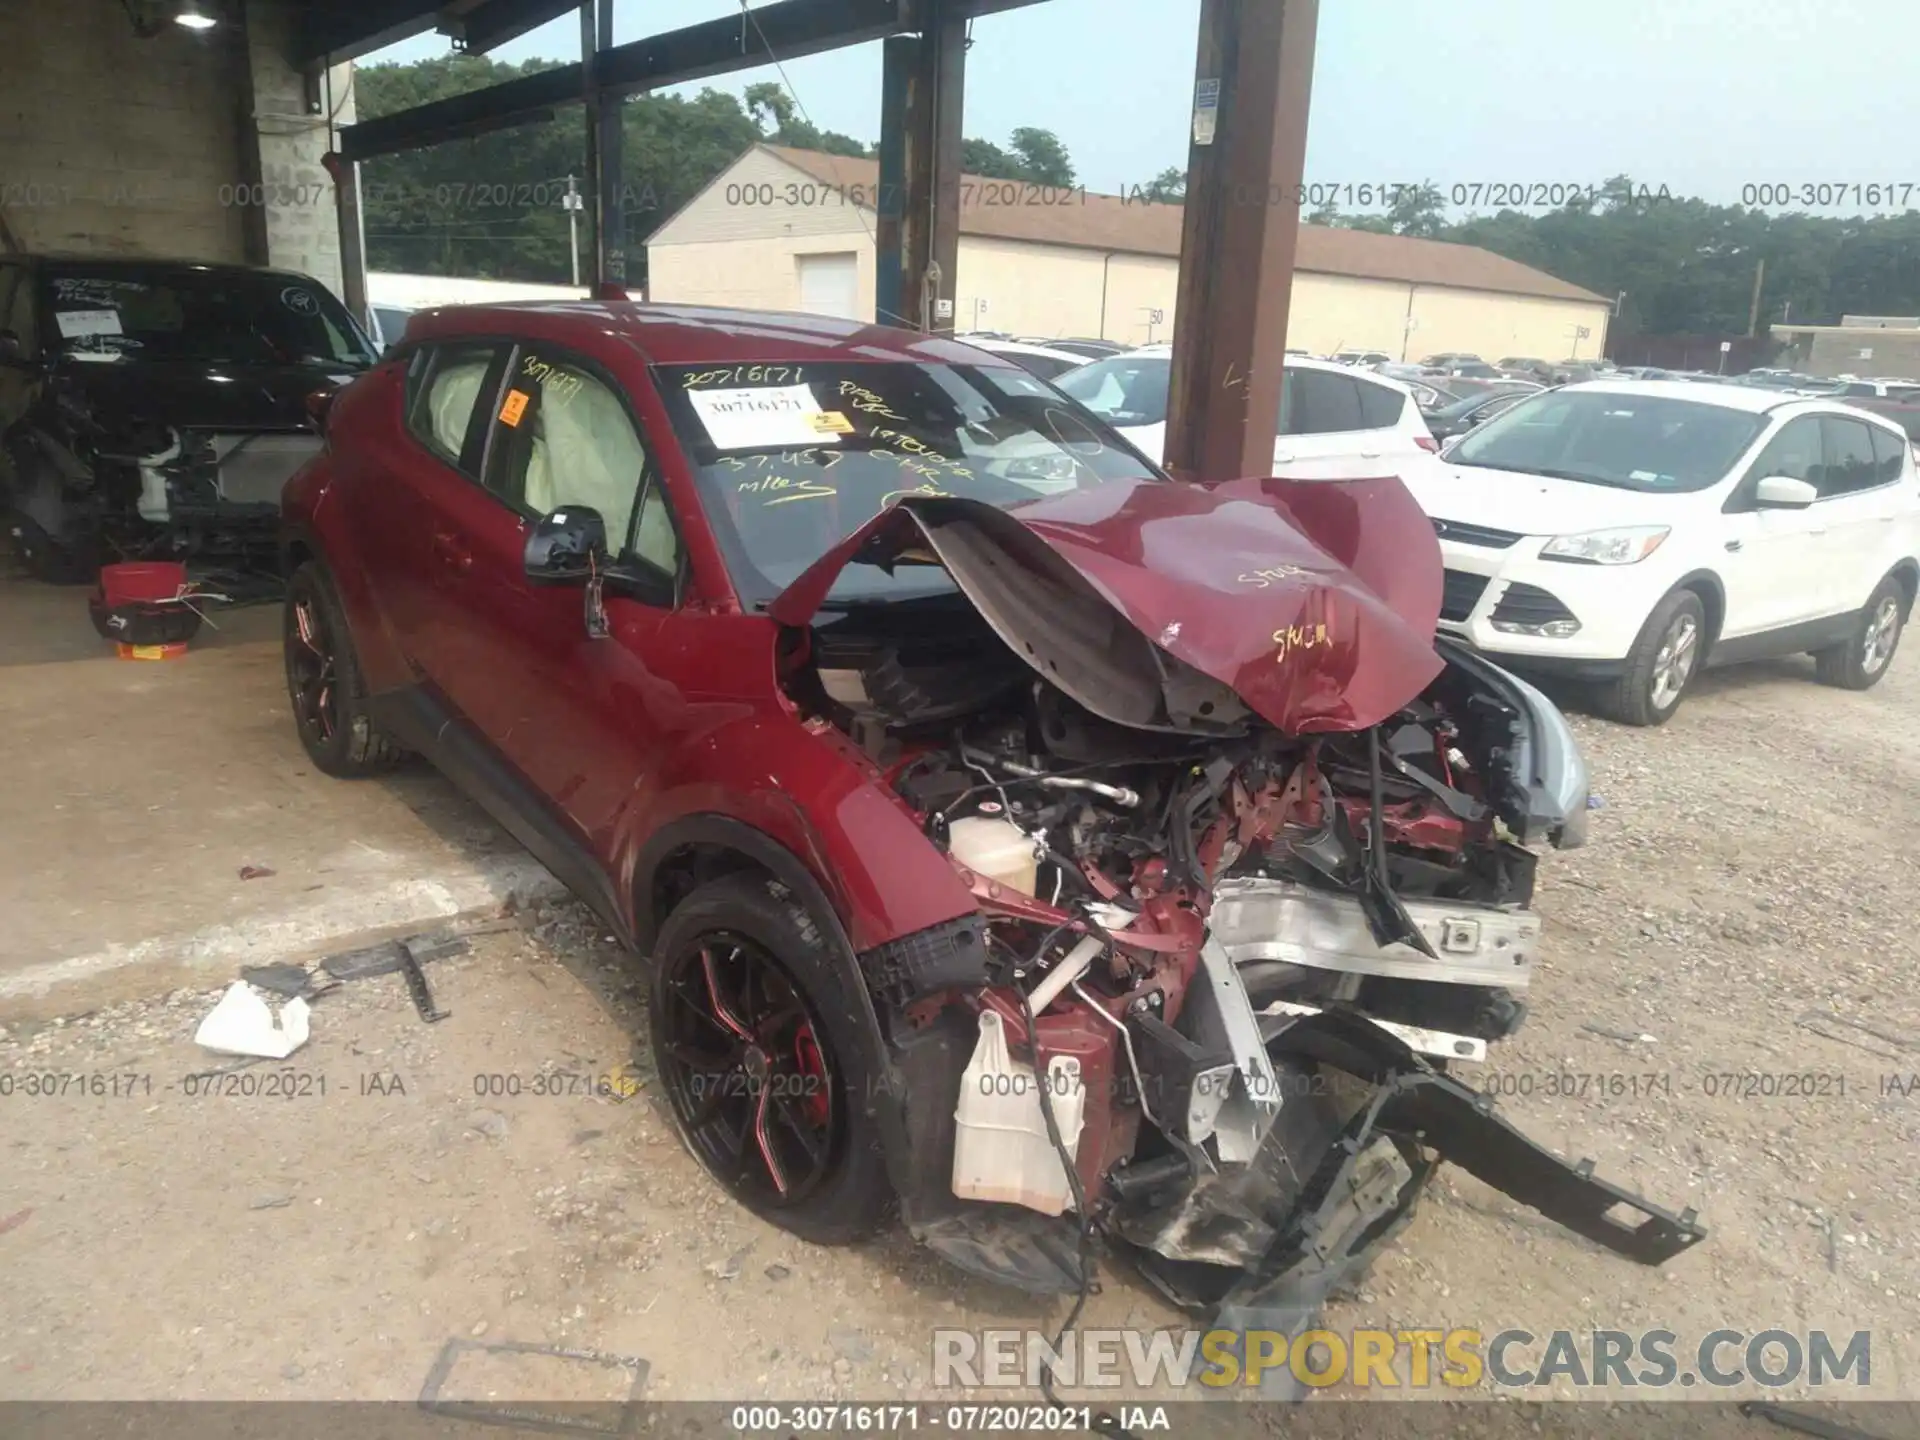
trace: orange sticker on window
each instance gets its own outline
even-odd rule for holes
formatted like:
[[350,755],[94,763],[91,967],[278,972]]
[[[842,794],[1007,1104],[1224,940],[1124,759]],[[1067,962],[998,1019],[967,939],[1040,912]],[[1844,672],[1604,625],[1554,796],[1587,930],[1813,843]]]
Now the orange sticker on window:
[[500,421],[509,426],[517,426],[521,421],[530,399],[528,393],[513,388],[508,393],[499,412]]
[[813,414],[808,417],[808,423],[818,433],[848,434],[853,432],[854,426],[845,413],[834,411]]

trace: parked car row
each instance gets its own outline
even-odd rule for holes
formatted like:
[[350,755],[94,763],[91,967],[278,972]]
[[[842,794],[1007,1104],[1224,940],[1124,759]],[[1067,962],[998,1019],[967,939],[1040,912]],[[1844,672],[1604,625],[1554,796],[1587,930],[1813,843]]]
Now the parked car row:
[[[1439,531],[1448,564],[1440,626],[1517,669],[1595,684],[1609,713],[1628,724],[1659,724],[1671,716],[1701,668],[1764,656],[1813,652],[1822,681],[1866,689],[1884,674],[1920,586],[1920,497],[1913,448],[1897,417],[1759,384],[1611,380],[1545,388],[1508,380],[1432,405],[1398,399],[1409,383],[1356,367],[1289,357],[1275,451],[1275,467],[1340,455],[1390,458]],[[1149,349],[1066,373],[1058,384],[1157,460],[1164,445],[1169,352]],[[1344,368],[1361,394],[1332,420],[1331,377]]]

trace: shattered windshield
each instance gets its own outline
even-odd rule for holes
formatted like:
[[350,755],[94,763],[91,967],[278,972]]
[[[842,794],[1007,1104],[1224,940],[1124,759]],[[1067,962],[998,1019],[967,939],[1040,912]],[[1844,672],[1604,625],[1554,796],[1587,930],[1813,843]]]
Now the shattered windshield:
[[1449,452],[1448,459],[1458,465],[1564,479],[1643,492],[1684,492],[1705,489],[1726,475],[1767,423],[1764,415],[1717,404],[1608,390],[1562,390],[1529,396],[1467,435]]
[[50,341],[71,358],[109,362],[133,359],[256,365],[317,364],[359,369],[374,363],[374,348],[343,307],[322,285],[302,277],[226,267],[180,265],[160,267],[66,265],[51,270],[43,280],[42,305],[49,316]]
[[[657,367],[655,372],[678,438],[695,471],[707,512],[744,603],[763,606],[840,541],[889,504],[909,495],[957,496],[1004,506],[1122,478],[1158,478],[1156,471],[1109,431],[1039,379],[1019,369],[837,360],[824,363]],[[875,565],[849,564],[827,599],[831,605],[890,600],[951,589],[942,571],[902,565],[891,576]]]

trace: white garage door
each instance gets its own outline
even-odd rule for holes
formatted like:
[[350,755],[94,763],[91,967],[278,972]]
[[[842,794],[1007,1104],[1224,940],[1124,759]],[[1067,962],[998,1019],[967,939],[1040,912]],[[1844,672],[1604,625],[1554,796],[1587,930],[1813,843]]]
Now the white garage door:
[[804,255],[796,257],[799,273],[801,307],[805,312],[851,320],[859,318],[857,307],[858,277],[857,256],[855,252]]

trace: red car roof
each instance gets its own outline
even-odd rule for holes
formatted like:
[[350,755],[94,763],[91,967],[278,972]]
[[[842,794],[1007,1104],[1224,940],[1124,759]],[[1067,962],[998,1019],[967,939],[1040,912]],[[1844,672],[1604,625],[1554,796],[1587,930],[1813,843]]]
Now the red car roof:
[[627,338],[653,363],[676,364],[828,361],[963,364],[1017,370],[1014,362],[953,340],[902,329],[809,314],[649,303],[558,300],[438,307],[416,313],[409,327],[410,339],[447,339],[468,336],[511,334],[563,343],[586,332]]

